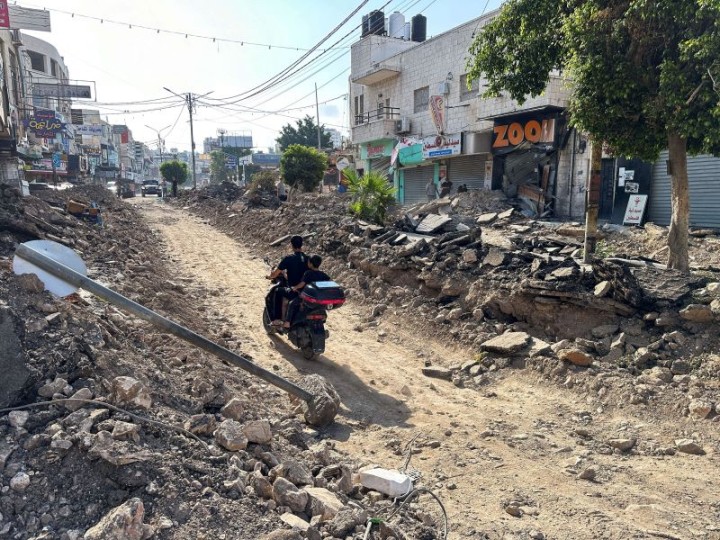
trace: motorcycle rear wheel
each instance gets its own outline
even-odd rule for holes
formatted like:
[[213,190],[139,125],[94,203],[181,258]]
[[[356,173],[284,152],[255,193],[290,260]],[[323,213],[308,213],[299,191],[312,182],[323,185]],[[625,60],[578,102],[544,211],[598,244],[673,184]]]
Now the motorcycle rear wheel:
[[301,352],[303,356],[306,360],[311,360],[315,359],[316,355],[315,351],[313,350],[312,346],[308,346],[301,349]]
[[263,322],[263,326],[267,334],[274,334],[276,329],[272,326],[272,322],[269,315],[267,308],[266,307],[263,311],[262,322]]

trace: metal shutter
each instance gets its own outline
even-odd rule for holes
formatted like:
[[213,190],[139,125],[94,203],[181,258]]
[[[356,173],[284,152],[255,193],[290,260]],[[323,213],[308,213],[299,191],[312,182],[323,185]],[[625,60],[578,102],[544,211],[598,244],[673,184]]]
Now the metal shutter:
[[[720,228],[720,172],[720,159],[707,155],[688,157],[688,171],[690,195],[690,226],[695,227],[703,227]],[[666,162],[668,158],[668,151],[663,151],[653,167],[653,175],[651,193],[649,200],[648,220],[660,225],[669,225],[671,218],[671,179],[667,172]]]
[[427,182],[434,177],[434,166],[427,166],[407,168],[403,168],[404,176],[404,204],[409,205],[415,204],[419,202],[423,202],[427,200],[425,189]]
[[370,160],[371,170],[375,172],[389,176],[388,171],[391,165],[391,157],[382,157]]
[[453,192],[456,192],[458,187],[465,183],[470,190],[482,190],[484,186],[485,166],[486,156],[476,155],[470,156],[462,156],[448,160],[448,178],[453,182]]

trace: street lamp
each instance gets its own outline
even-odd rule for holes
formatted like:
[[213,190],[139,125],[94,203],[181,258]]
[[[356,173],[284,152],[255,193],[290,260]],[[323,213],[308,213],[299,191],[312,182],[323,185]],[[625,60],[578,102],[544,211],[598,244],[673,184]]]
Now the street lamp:
[[161,132],[171,127],[170,125],[169,125],[158,130],[148,125],[144,126],[156,132],[158,142],[158,146],[160,157],[160,166],[163,162],[163,150],[164,142],[161,136]]

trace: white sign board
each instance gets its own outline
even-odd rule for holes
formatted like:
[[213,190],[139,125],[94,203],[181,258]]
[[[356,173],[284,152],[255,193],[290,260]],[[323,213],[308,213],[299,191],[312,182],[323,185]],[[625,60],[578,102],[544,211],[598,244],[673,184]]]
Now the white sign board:
[[641,224],[647,202],[648,195],[632,195],[629,199],[625,214],[623,220],[623,224],[637,225]]
[[51,30],[50,12],[46,10],[34,9],[10,4],[12,5],[8,5],[9,10],[10,28],[15,29],[19,29],[50,32]]
[[336,165],[338,169],[342,171],[343,170],[349,167],[350,163],[348,159],[344,157],[343,157],[338,160]]

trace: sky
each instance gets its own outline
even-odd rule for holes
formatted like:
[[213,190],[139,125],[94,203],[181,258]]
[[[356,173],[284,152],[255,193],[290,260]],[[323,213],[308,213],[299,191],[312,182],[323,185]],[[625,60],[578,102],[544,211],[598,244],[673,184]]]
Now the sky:
[[[349,126],[347,99],[351,44],[359,40],[362,15],[385,5],[385,17],[398,10],[408,19],[421,12],[426,17],[428,38],[444,32],[500,6],[501,0],[368,0],[342,27],[336,29],[364,0],[41,0],[18,0],[17,5],[50,10],[52,32],[27,32],[54,45],[63,57],[73,81],[93,81],[95,101],[75,101],[74,108],[97,108],[110,123],[128,125],[135,139],[156,147],[158,130],[164,139],[166,148],[190,149],[190,126],[184,101],[164,89],[180,94],[208,95],[198,100],[194,116],[194,136],[198,152],[205,137],[216,137],[220,128],[231,134],[252,135],[255,148],[266,151],[273,146],[281,128],[308,114],[315,117],[315,87],[317,83],[321,123],[347,134]],[[253,96],[251,92],[284,71],[329,34],[333,35],[305,60],[317,59],[296,73]],[[210,38],[185,37],[186,33]]]

